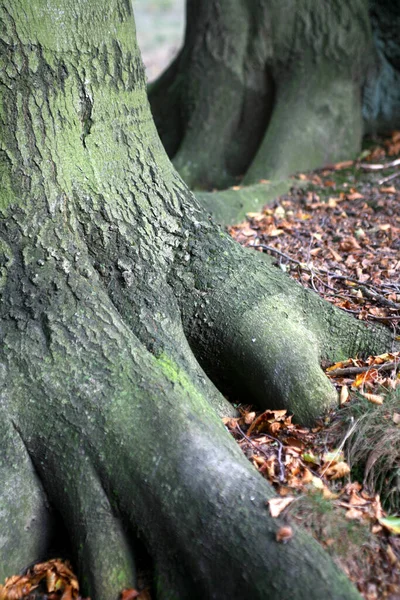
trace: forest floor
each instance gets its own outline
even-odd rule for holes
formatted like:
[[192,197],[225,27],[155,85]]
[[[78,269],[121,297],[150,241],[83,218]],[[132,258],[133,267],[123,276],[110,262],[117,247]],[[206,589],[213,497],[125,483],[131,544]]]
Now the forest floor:
[[[400,361],[400,353],[389,347],[381,356],[350,357],[341,363],[323,366],[339,393],[339,408],[325,416],[312,430],[295,426],[286,411],[267,411],[258,415],[251,407],[240,406],[241,418],[224,420],[226,425],[254,466],[270,481],[280,496],[268,503],[271,516],[284,516],[287,523],[280,531],[281,541],[288,541],[293,534],[291,525],[300,523],[309,530],[341,566],[355,583],[366,600],[400,599]],[[360,320],[383,324],[393,329],[395,339],[400,340],[400,150],[400,132],[394,132],[389,138],[369,141],[360,159],[337,164],[312,173],[296,175],[305,185],[300,188],[296,186],[287,194],[278,198],[259,213],[248,214],[246,221],[229,229],[232,236],[241,244],[274,257],[278,267],[300,283]]]
[[[278,496],[267,504],[272,517],[283,517],[284,523],[278,533],[278,541],[289,544],[294,532],[293,525],[300,524],[310,531],[352,579],[366,600],[399,600],[400,593],[400,353],[389,347],[381,356],[358,356],[334,365],[322,365],[339,393],[339,406],[311,429],[296,426],[286,411],[269,410],[260,414],[237,398],[241,417],[224,419],[225,424],[253,465],[275,488]],[[241,244],[272,255],[278,266],[297,281],[361,320],[381,323],[393,329],[395,338],[400,339],[400,134],[396,131],[389,139],[371,142],[359,161],[342,163],[312,173],[296,175],[305,184],[278,198],[259,213],[249,214],[246,221],[230,228],[231,235]],[[80,598],[78,582],[66,563],[58,559],[34,566],[28,573],[10,578],[0,590],[0,600],[38,599],[69,600]],[[151,600],[151,592],[149,588],[140,591],[124,590],[121,600]]]

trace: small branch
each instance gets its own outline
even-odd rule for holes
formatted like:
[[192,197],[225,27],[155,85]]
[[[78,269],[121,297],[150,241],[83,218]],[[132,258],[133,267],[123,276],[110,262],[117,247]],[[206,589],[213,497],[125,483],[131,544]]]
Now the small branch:
[[373,320],[382,321],[387,321],[400,320],[400,316],[390,315],[383,317],[376,316],[369,313],[368,312],[367,317]]
[[379,186],[380,185],[387,182],[395,179],[399,177],[400,177],[400,171],[398,172],[393,174],[382,179],[378,181]]
[[379,365],[373,365],[362,367],[349,367],[339,368],[332,371],[328,371],[327,374],[329,376],[335,377],[360,374],[372,370],[384,371],[397,370],[400,366],[400,362],[389,362]]
[[249,246],[251,248],[260,248],[264,250],[267,250],[276,254],[277,254],[282,257],[289,261],[294,263],[304,268],[304,264],[299,261],[280,251],[273,247],[263,244],[259,244],[255,245]]
[[[282,442],[278,439],[270,435],[263,432],[263,436],[264,435],[275,442],[277,442],[279,446],[278,453],[278,461],[280,470],[279,477],[279,481],[282,483],[285,479],[285,470],[284,466],[282,462],[282,454],[283,446]],[[255,449],[263,454],[268,458],[270,458],[267,452],[266,452],[261,448],[254,443],[242,430],[237,422],[236,426],[243,438],[251,444]]]
[[383,305],[391,308],[400,309],[400,304],[387,299],[383,296],[370,290],[366,287],[362,285],[361,284],[360,288],[363,293],[369,298],[378,302]]
[[396,159],[386,164],[380,164],[378,163],[374,164],[362,163],[361,162],[360,167],[365,170],[382,170],[386,169],[400,165],[400,159]]

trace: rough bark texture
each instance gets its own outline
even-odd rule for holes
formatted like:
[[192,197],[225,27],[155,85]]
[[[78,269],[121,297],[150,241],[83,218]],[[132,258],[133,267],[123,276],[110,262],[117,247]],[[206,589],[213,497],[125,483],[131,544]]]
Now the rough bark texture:
[[122,588],[135,585],[135,537],[140,535],[155,562],[157,598],[351,599],[359,595],[318,545],[299,530],[287,546],[274,541],[280,522],[269,517],[265,503],[273,492],[239,451],[218,417],[233,411],[214,383],[225,389],[240,387],[263,406],[285,406],[295,411],[297,419],[309,423],[321,410],[335,402],[335,394],[319,367],[320,357],[338,358],[364,351],[380,351],[392,343],[388,330],[366,328],[292,282],[268,260],[240,248],[209,220],[172,167],[157,136],[147,100],[143,68],[136,44],[130,3],[123,0],[91,0],[78,4],[73,0],[1,1],[1,56],[4,67],[0,72],[1,127],[0,250],[0,449],[0,579],[43,557],[51,534],[51,506],[60,513],[70,535],[85,593],[97,600],[116,600]]
[[238,0],[206,0],[200,3],[187,0],[187,36],[181,52],[169,69],[150,89],[152,111],[163,142],[177,169],[191,187],[208,189],[230,185],[239,177],[244,177],[244,183],[253,184],[262,179],[281,179],[296,172],[355,157],[360,149],[363,130],[362,111],[362,90],[365,83],[363,112],[366,130],[373,131],[394,128],[399,122],[400,82],[398,28],[400,24],[399,9],[394,2],[374,0],[370,8],[368,0],[317,2],[310,0]]

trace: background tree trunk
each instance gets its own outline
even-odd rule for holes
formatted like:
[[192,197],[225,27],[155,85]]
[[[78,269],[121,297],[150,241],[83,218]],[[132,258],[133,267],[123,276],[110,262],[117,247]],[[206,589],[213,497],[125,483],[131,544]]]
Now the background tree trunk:
[[400,4],[387,0],[370,0],[370,13],[375,51],[375,60],[372,66],[363,91],[363,108],[364,128],[367,133],[380,133],[389,132],[400,127],[400,41],[398,33],[400,28]]
[[294,408],[298,419],[308,423],[337,397],[319,367],[320,357],[339,358],[364,350],[377,351],[391,343],[391,333],[382,328],[368,329],[292,282],[268,261],[244,251],[209,220],[172,167],[157,136],[147,100],[144,73],[135,39],[131,4],[122,0],[89,0],[78,5],[72,0],[17,0],[11,4],[1,1],[2,28],[0,41],[4,68],[0,73],[2,139],[0,155],[1,324],[0,367],[1,456],[0,523],[0,578],[10,575],[44,553],[50,526],[46,500],[60,513],[69,533],[84,591],[98,600],[115,600],[123,587],[135,586],[135,538],[141,536],[155,562],[157,598],[358,598],[357,592],[320,547],[300,530],[287,546],[275,542],[280,522],[269,517],[265,504],[273,491],[246,460],[218,417],[233,410],[206,374],[223,387],[240,386],[263,404]]
[[387,130],[398,125],[400,93],[397,67],[399,47],[395,34],[400,24],[398,10],[393,3],[375,0],[370,9],[367,0],[348,3],[343,0],[316,3],[311,0],[264,0],[256,3],[249,0],[206,0],[200,4],[188,0],[186,37],[182,50],[168,71],[149,88],[153,114],[163,142],[177,169],[191,187],[207,189],[229,186],[244,175],[244,183],[253,184],[262,179],[283,179],[293,173],[356,157],[360,150],[363,131],[362,108],[362,91],[365,83],[363,112],[367,131]]

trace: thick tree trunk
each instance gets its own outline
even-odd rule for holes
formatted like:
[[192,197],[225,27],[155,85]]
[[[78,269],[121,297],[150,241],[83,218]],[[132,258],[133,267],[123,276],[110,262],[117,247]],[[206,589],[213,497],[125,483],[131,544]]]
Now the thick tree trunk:
[[284,406],[295,411],[297,419],[307,423],[335,400],[335,394],[319,367],[320,357],[338,358],[359,352],[384,350],[392,341],[388,330],[366,328],[292,282],[270,262],[239,247],[209,220],[170,164],[159,140],[148,107],[143,69],[135,40],[131,4],[123,0],[89,0],[78,5],[72,0],[1,1],[2,25],[0,41],[4,68],[0,71],[1,125],[0,254],[1,260],[0,435],[0,578],[10,575],[44,554],[51,525],[47,501],[61,514],[70,535],[85,592],[97,600],[115,600],[122,588],[135,585],[134,536],[141,536],[155,562],[157,598],[358,598],[358,594],[316,543],[299,530],[287,546],[274,541],[280,522],[269,517],[265,504],[273,491],[245,459],[218,417],[233,411],[214,383],[225,389],[240,387],[263,406]]
[[363,114],[365,130],[368,133],[376,133],[389,132],[400,127],[400,38],[399,34],[400,26],[400,5],[390,0],[370,0],[370,12],[375,50],[375,60],[368,77],[363,92]]
[[165,75],[149,88],[152,111],[163,142],[176,167],[192,188],[223,188],[244,176],[244,183],[256,183],[261,179],[283,179],[293,173],[356,157],[360,149],[363,130],[362,107],[362,89],[365,82],[363,113],[367,131],[397,127],[400,97],[398,61],[399,43],[396,37],[400,23],[399,9],[386,0],[374,0],[369,14],[369,0],[318,2],[307,0],[263,0],[257,3],[252,0],[206,0],[200,3],[187,0],[187,35],[182,51]]

